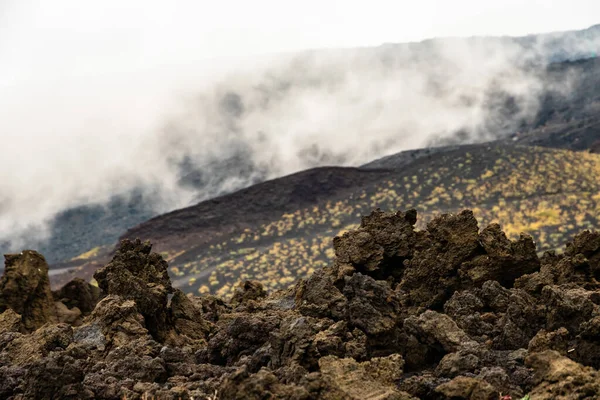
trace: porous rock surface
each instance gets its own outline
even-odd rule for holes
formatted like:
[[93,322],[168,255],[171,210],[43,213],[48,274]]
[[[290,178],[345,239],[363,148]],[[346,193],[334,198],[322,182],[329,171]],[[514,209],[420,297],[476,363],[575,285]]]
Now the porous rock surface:
[[212,296],[192,297],[171,286],[165,261],[142,241],[122,241],[112,261],[95,273],[100,291],[79,280],[51,295],[42,257],[33,252],[7,257],[7,269],[0,286],[0,399],[33,399],[429,399],[440,400],[520,398],[529,393],[534,400],[600,398],[600,234],[586,231],[574,238],[563,255],[548,253],[538,259],[532,238],[523,234],[517,241],[508,240],[497,224],[480,230],[471,211],[444,215],[430,222],[425,231],[415,231],[416,211],[385,213],[378,210],[363,218],[359,228],[334,239],[335,261],[289,289],[267,295],[258,281],[242,282],[230,302]]
[[23,328],[27,330],[37,329],[47,322],[59,322],[50,286],[48,274],[48,266],[43,256],[35,251],[23,251],[22,253],[5,255],[5,269],[4,274],[0,280],[0,312],[10,309],[22,316]]

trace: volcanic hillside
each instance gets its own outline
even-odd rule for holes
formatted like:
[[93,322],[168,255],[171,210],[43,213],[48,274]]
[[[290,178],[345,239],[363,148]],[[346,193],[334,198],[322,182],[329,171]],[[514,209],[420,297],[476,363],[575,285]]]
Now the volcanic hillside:
[[[599,147],[597,141],[600,134],[599,107],[600,63],[598,59],[580,59],[591,55],[593,48],[589,47],[587,52],[572,54],[564,52],[569,43],[581,43],[598,35],[599,25],[584,31],[549,35],[543,40],[545,53],[554,55],[549,60],[539,59],[526,74],[539,78],[543,88],[528,95],[531,101],[539,104],[536,114],[522,120],[519,102],[509,95],[491,88],[484,93],[476,92],[460,100],[468,103],[483,95],[492,115],[477,129],[482,132],[447,132],[430,141],[429,145],[465,144],[483,140],[506,139],[523,144],[582,150]],[[152,206],[160,202],[160,186],[151,189],[137,187],[126,193],[110,193],[114,197],[106,204],[86,204],[66,210],[56,215],[52,222],[48,241],[41,243],[31,242],[26,245],[44,253],[52,267],[97,247],[107,246],[113,248],[117,240],[126,230],[160,213]],[[264,180],[273,175],[267,166],[254,162],[248,153],[246,144],[233,141],[228,147],[229,155],[216,154],[208,160],[184,160],[173,167],[180,170],[180,185],[194,192],[198,201],[220,195]],[[309,61],[315,52],[297,56],[298,65],[306,65],[306,74],[297,74],[298,68],[275,70],[255,82],[256,90],[265,90],[265,103],[276,103],[291,90],[308,87],[319,93],[329,91],[327,77],[321,77],[319,70],[314,70]],[[427,65],[436,65],[431,59],[432,41],[420,43],[391,45],[356,50],[356,62],[383,69],[389,73],[411,63],[423,62]],[[207,100],[220,105],[215,113],[224,126],[236,126],[236,116],[247,101],[235,86],[224,82],[224,90]],[[310,147],[302,150],[305,168],[328,165],[348,165],[347,154],[331,155],[329,150],[324,148],[314,153]],[[535,54],[539,36],[516,39],[519,44]],[[334,66],[340,70],[331,76],[343,76],[351,66],[343,62]],[[392,130],[399,131],[395,140],[402,142],[405,126],[393,126]],[[475,39],[491,44],[510,39],[481,38]],[[434,87],[445,79],[434,74],[430,78]],[[0,242],[0,251],[7,252],[10,244]],[[404,58],[407,51],[417,58]],[[237,184],[223,184],[233,178]],[[563,92],[552,90],[557,87],[562,88]],[[363,135],[378,134],[363,131]],[[376,154],[386,154],[380,149]],[[422,118],[428,118],[424,112]]]
[[[50,257],[52,282],[58,286],[76,275],[89,279],[94,271],[108,261],[119,237],[150,239],[171,262],[175,284],[189,291],[228,291],[232,284],[243,277],[256,277],[271,288],[280,287],[330,259],[326,249],[332,237],[342,229],[352,225],[351,218],[372,206],[388,209],[416,205],[427,220],[435,212],[451,211],[461,207],[474,207],[477,216],[485,222],[496,220],[514,237],[521,230],[538,232],[535,237],[541,249],[560,248],[564,243],[564,235],[580,228],[598,227],[594,212],[596,201],[596,157],[585,153],[575,153],[564,150],[600,151],[600,60],[596,58],[551,64],[546,71],[548,82],[571,82],[569,94],[546,91],[540,99],[540,108],[535,118],[508,137],[488,144],[462,146],[461,133],[437,144],[450,143],[444,146],[408,151],[372,162],[360,168],[321,167],[265,182],[148,220],[153,214],[146,198],[138,195],[129,201],[113,200],[108,207],[85,206],[62,213],[54,225],[51,239],[45,246],[34,247]],[[254,168],[241,156],[202,171],[189,170],[181,181],[202,193],[208,182],[223,180],[229,174],[245,176]],[[315,262],[315,266],[299,265],[305,258]],[[523,147],[519,145],[564,149],[557,151],[549,149]],[[574,205],[585,212],[576,217]],[[505,118],[513,118],[509,107]],[[248,233],[260,230],[260,235]]]
[[548,93],[541,98],[540,110],[532,124],[511,136],[509,140],[519,144],[535,145],[576,150],[591,150],[596,152],[600,151],[600,58],[554,64],[549,67],[549,80],[558,82],[563,81],[571,76],[577,76],[569,94],[563,95]]
[[[415,207],[420,215],[420,227],[439,214],[469,207],[483,224],[498,222],[510,238],[517,238],[521,232],[531,233],[539,251],[562,248],[567,237],[580,230],[599,228],[600,186],[597,177],[600,172],[600,155],[536,147],[490,143],[478,145],[460,146],[430,151],[407,152],[385,158],[356,169],[344,168],[320,168],[260,184],[247,189],[152,219],[128,231],[122,238],[137,238],[153,241],[156,250],[168,260],[174,285],[187,292],[230,295],[234,286],[242,280],[255,279],[271,290],[286,287],[300,277],[307,277],[315,270],[329,263],[334,255],[331,246],[333,237],[357,226],[357,218],[375,208],[386,210]],[[75,273],[53,278],[56,285],[76,274],[90,277],[94,269],[105,262],[106,253],[86,261],[71,264]]]

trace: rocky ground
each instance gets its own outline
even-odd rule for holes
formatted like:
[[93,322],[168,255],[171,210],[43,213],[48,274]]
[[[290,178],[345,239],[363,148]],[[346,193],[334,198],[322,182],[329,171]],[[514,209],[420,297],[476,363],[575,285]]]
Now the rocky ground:
[[50,290],[47,265],[41,254],[31,251],[6,256],[6,270],[0,282],[0,399],[413,399],[519,399],[528,394],[532,400],[600,398],[600,233],[584,232],[573,238],[563,255],[548,253],[539,258],[532,238],[524,235],[512,242],[495,224],[480,230],[471,211],[444,215],[431,221],[423,231],[415,230],[416,211],[392,213],[376,211],[363,219],[359,228],[334,238],[335,261],[289,289],[268,295],[259,283],[249,280],[239,286],[232,299],[226,302],[216,296],[189,296],[171,286],[167,264],[146,242],[123,240],[112,261],[95,273],[98,288],[76,279],[55,293]]

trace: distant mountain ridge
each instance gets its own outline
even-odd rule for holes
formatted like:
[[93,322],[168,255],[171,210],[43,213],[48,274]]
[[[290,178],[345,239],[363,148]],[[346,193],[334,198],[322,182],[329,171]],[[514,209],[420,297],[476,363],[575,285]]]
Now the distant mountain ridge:
[[448,42],[481,41],[504,43],[512,43],[524,49],[528,54],[528,60],[544,64],[572,61],[597,57],[600,52],[600,24],[595,24],[585,29],[533,34],[522,36],[484,36],[431,38],[419,42],[405,43],[385,43],[381,47],[392,48],[404,48],[409,47],[416,48],[430,44]]

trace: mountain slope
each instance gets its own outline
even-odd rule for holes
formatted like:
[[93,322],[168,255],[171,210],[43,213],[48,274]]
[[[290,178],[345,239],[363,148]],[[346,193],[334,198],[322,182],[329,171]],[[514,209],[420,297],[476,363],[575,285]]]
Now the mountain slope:
[[438,149],[409,162],[410,152],[388,157],[357,169],[333,168],[317,169],[270,181],[239,192],[152,219],[129,231],[123,237],[150,240],[169,261],[174,284],[189,292],[212,293],[227,296],[239,280],[256,279],[270,289],[283,288],[299,277],[307,277],[318,267],[328,264],[332,258],[331,241],[334,236],[355,226],[357,217],[374,208],[389,210],[416,208],[420,216],[420,224],[424,225],[437,214],[470,207],[483,225],[498,221],[509,237],[517,237],[522,232],[533,234],[539,251],[562,248],[565,238],[579,230],[600,228],[597,217],[600,210],[600,155],[527,146],[490,143]]
[[[285,100],[309,89],[318,94],[329,93],[330,88],[344,84],[343,76],[347,73],[361,77],[360,87],[369,87],[366,77],[371,69],[376,69],[389,78],[406,65],[433,68],[426,77],[426,95],[456,88],[443,85],[452,72],[435,70],[435,56],[444,43],[451,45],[475,43],[486,48],[486,44],[505,44],[523,49],[529,61],[527,73],[544,83],[540,93],[526,93],[533,99],[541,95],[541,108],[533,120],[522,118],[519,102],[500,89],[488,88],[458,96],[450,106],[460,109],[483,96],[486,103],[484,108],[492,114],[483,125],[473,127],[477,132],[459,131],[452,137],[449,132],[441,132],[442,138],[432,141],[430,145],[461,144],[510,136],[519,143],[581,150],[593,147],[598,133],[598,93],[600,65],[597,60],[579,60],[593,56],[600,39],[599,25],[582,31],[562,32],[518,38],[457,38],[428,40],[418,43],[386,45],[372,48],[344,50],[322,50],[295,54],[289,66],[267,71],[263,76],[253,77],[253,92],[246,97],[233,82],[223,82],[215,92],[207,94],[203,100],[214,106],[215,130],[230,129],[221,136],[232,139],[221,151],[211,149],[206,157],[200,159],[184,158],[173,160],[180,170],[181,186],[194,191],[198,201],[234,191],[282,173],[269,171],[269,164],[252,159],[251,143],[247,143],[240,131],[240,116],[254,96],[262,99],[260,107],[287,109]],[[32,242],[26,245],[41,250],[53,264],[70,259],[93,248],[111,243],[126,230],[160,213],[151,196],[136,197],[134,193],[131,200],[116,197],[106,207],[86,205],[63,211],[52,221],[50,241],[43,244]],[[334,152],[329,147],[314,145],[297,148],[301,165],[294,170],[326,165],[351,165],[349,152]],[[411,126],[391,126],[393,131],[392,144],[402,143],[403,135],[410,135]],[[333,74],[326,68],[322,71],[314,62],[317,56],[335,60],[338,55],[345,61],[332,62],[331,68],[337,68]],[[370,154],[383,155],[391,148],[384,140],[375,146],[361,146]],[[553,87],[571,80],[573,84],[573,91],[565,98],[552,91]],[[367,137],[377,134],[365,129],[360,132]],[[9,245],[0,243],[0,251],[7,252]],[[285,157],[275,154],[281,163],[286,163]],[[305,132],[318,138],[321,132]],[[547,62],[557,62],[546,71]],[[144,192],[144,188],[132,188],[132,194],[137,190]],[[258,112],[259,116],[265,117],[265,123],[272,120]],[[368,95],[358,91],[360,98]],[[424,113],[421,120],[429,119]]]
[[291,213],[283,214],[277,220],[253,230],[247,230],[214,245],[196,247],[170,260],[176,284],[189,291],[212,292],[227,296],[240,279],[257,279],[270,289],[283,288],[297,277],[310,275],[313,270],[330,262],[334,254],[329,249],[333,237],[345,230],[353,228],[357,216],[372,208],[381,208],[385,210],[416,208],[420,214],[422,225],[441,212],[458,210],[463,207],[471,207],[483,224],[498,222],[509,236],[516,237],[522,232],[532,232],[540,250],[557,249],[564,245],[565,237],[578,230],[599,227],[597,217],[600,205],[600,186],[596,178],[600,168],[600,157],[538,148],[485,145],[471,146],[447,153],[432,159],[424,159],[377,181],[356,188],[352,196],[338,196]]
[[516,143],[577,150],[593,150],[597,152],[600,136],[600,58],[583,60],[551,65],[549,69],[549,80],[559,82],[576,77],[571,84],[571,91],[564,96],[549,92],[541,98],[541,105],[536,117],[530,126],[512,135],[510,139]]
[[[561,81],[572,75],[578,77],[571,93],[567,96],[549,93],[541,100],[542,104],[536,117],[531,124],[502,141],[507,144],[511,143],[577,150],[600,150],[600,58],[576,61],[552,65],[550,76],[553,81]],[[50,241],[37,247],[42,253],[47,254],[50,262],[66,260],[92,248],[107,245],[113,245],[117,239],[126,230],[155,216],[156,212],[148,206],[152,199],[135,192],[129,200],[118,198],[113,199],[107,206],[84,206],[68,210],[58,215],[54,223]],[[202,194],[207,188],[216,187],[225,180],[227,174],[238,176],[248,172],[251,168],[242,157],[221,160],[218,166],[209,167],[208,170],[217,169],[221,171],[221,175],[210,176],[190,165],[181,182]],[[390,156],[396,161],[395,168],[399,168],[400,159],[406,165],[425,155],[430,155],[440,151],[447,151],[448,145],[443,147],[414,150],[405,152],[403,157],[396,155]],[[436,143],[460,142],[461,139],[448,138],[444,141]],[[368,165],[380,165],[383,161],[379,160]],[[260,176],[265,179],[266,173],[262,172]],[[185,227],[187,222],[183,221],[181,227]]]
[[328,167],[309,170],[261,183],[233,193],[203,202],[197,205],[158,216],[127,231],[122,237],[151,237],[156,244],[158,250],[165,248],[176,251],[192,244],[198,245],[213,241],[228,232],[252,227],[272,220],[285,212],[293,212],[305,206],[325,201],[331,197],[346,196],[357,188],[381,179],[389,175],[389,171],[376,169],[365,170],[356,168]]

